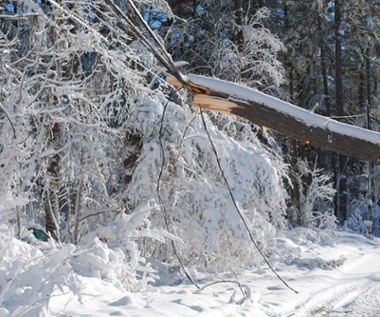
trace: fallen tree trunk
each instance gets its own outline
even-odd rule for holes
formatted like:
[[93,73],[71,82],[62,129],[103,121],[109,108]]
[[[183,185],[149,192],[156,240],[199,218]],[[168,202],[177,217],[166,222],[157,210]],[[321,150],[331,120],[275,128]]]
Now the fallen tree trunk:
[[[322,149],[338,153],[365,161],[380,163],[380,133],[340,122],[314,113],[253,89],[222,80],[196,75],[188,75],[186,87],[194,93],[193,105],[205,109],[222,112],[244,118],[257,125],[271,129],[286,136]],[[184,85],[175,80],[170,82],[178,86]]]

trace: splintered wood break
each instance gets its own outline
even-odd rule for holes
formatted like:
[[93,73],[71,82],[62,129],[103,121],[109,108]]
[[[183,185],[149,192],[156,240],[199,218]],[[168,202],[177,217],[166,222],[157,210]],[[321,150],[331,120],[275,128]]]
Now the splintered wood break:
[[210,95],[211,94],[210,90],[204,87],[191,83],[190,82],[187,86],[187,88],[191,90],[195,95],[200,94]]
[[166,73],[167,76],[166,81],[168,84],[173,86],[177,88],[182,88],[184,87],[183,83],[182,83],[177,79],[173,76],[169,74]]
[[168,73],[166,80],[166,82],[173,86],[177,88],[182,88],[184,87],[190,91],[194,94],[209,94],[211,93],[209,89],[205,87],[201,86],[198,85],[190,82],[186,84],[184,84],[177,79],[173,76],[169,74]]
[[208,95],[200,94],[198,94],[194,96],[193,101],[193,106],[198,107],[204,109],[221,112],[229,114],[233,114],[233,110],[237,108],[240,108],[240,106],[234,102],[221,98]]

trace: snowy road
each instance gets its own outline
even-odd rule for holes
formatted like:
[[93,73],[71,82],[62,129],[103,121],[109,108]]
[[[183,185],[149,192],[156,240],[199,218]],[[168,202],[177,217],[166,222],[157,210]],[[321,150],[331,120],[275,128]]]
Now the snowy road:
[[310,316],[380,316],[380,274],[372,276],[372,278],[361,279],[353,282],[344,282],[333,287],[329,287],[321,290],[314,294],[307,300],[297,306],[294,313],[291,313],[287,316],[298,316],[296,317]]
[[[350,316],[355,317],[380,316],[380,254],[379,241],[366,238],[358,235],[356,237],[346,233],[340,233],[338,243],[335,247],[333,252],[347,258],[342,266],[333,270],[329,270],[323,274],[319,274],[322,272],[310,271],[309,276],[303,280],[303,285],[308,287],[300,293],[309,293],[306,299],[302,300],[298,303],[293,311],[289,311],[283,316],[293,316],[297,317],[310,316]],[[325,252],[325,257],[331,257],[331,250],[321,248],[320,252]]]

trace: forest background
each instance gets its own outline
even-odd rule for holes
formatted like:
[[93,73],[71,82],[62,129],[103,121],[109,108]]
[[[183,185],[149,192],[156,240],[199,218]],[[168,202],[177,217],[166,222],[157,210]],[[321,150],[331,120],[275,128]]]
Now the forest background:
[[[0,15],[0,215],[2,232],[35,245],[47,240],[62,246],[62,257],[73,255],[72,267],[84,265],[80,255],[92,254],[96,272],[105,278],[119,280],[128,290],[137,290],[152,282],[168,267],[175,267],[192,280],[186,268],[199,271],[221,271],[259,266],[268,259],[276,260],[276,236],[306,228],[313,239],[321,243],[333,243],[336,225],[365,234],[380,235],[380,168],[372,163],[318,149],[285,137],[246,121],[214,112],[201,111],[191,106],[191,96],[186,90],[173,87],[166,81],[168,74],[152,49],[164,47],[183,74],[199,74],[226,80],[256,89],[327,117],[376,131],[380,125],[379,89],[378,84],[380,44],[378,36],[380,2],[373,0],[256,1],[222,0],[160,1],[103,1],[3,0]],[[134,9],[134,4],[154,33],[149,33]],[[100,259],[99,250],[107,253],[107,267]]]

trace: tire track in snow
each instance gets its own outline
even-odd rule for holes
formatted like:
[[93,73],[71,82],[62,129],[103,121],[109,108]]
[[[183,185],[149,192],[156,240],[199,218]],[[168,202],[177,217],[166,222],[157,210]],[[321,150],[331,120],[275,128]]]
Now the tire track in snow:
[[295,309],[294,313],[287,316],[301,317],[318,316],[347,316],[348,312],[347,306],[362,294],[368,291],[368,289],[373,287],[372,283],[367,279],[348,282],[331,287],[323,289],[310,296],[308,300],[298,305]]
[[[294,310],[289,312],[283,316],[306,317],[338,317],[342,316],[359,317],[380,317],[380,267],[378,255],[378,251],[372,252],[379,249],[379,244],[378,240],[364,240],[364,238],[357,237],[353,239],[343,234],[340,242],[337,246],[342,245],[344,252],[340,254],[348,259],[346,263],[338,270],[335,273],[330,275],[330,280],[326,280],[324,285],[321,289],[321,281],[316,280],[315,291],[312,290],[314,281],[310,281],[310,294],[308,298],[298,303]],[[351,254],[357,255],[351,258]],[[358,250],[361,254],[357,254]]]
[[348,312],[349,310],[349,317],[364,317],[362,316],[370,317],[376,317],[380,316],[380,274],[372,274],[369,278],[372,282],[366,290],[361,295],[356,298],[349,304],[345,307]]

